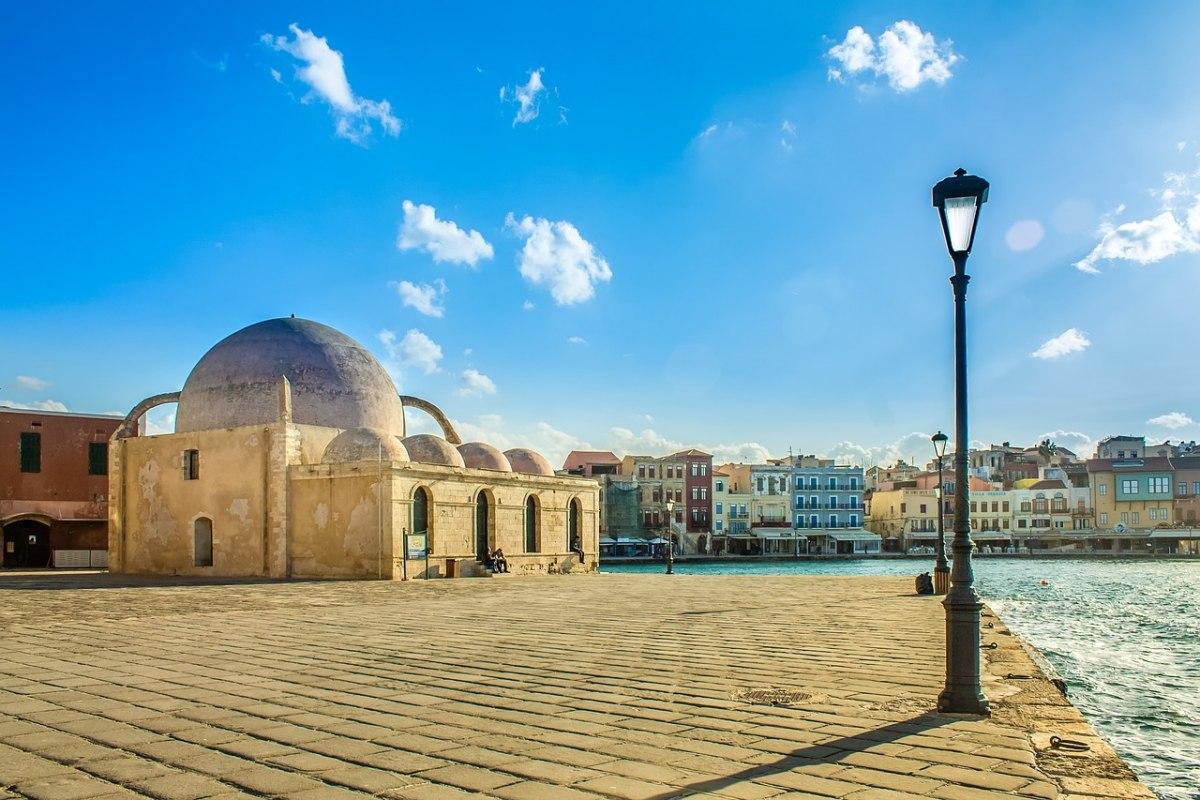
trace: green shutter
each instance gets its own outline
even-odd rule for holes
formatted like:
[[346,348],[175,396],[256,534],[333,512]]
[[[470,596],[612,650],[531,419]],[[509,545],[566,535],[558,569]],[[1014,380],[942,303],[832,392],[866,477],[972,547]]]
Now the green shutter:
[[39,473],[41,466],[41,437],[39,432],[20,432],[20,471],[24,473]]
[[88,467],[90,475],[106,475],[108,472],[108,446],[107,442],[101,442],[99,443],[89,443],[88,458]]

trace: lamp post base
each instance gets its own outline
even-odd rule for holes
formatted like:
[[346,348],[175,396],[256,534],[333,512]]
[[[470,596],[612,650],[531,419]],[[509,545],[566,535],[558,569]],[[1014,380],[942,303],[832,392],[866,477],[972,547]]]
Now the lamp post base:
[[939,713],[951,713],[970,714],[982,716],[990,716],[990,708],[988,700],[971,686],[953,687],[948,687],[942,691],[937,700],[937,709]]
[[933,574],[934,595],[944,595],[948,592],[950,583],[950,572],[949,567],[941,568],[935,567]]

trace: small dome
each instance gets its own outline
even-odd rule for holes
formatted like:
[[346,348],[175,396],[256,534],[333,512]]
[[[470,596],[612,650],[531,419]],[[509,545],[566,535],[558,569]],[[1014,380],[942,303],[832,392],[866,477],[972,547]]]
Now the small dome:
[[458,467],[466,467],[463,458],[455,447],[443,438],[430,434],[418,434],[404,438],[402,442],[410,457],[411,461],[420,463],[435,464]]
[[465,464],[468,468],[490,470],[504,472],[513,472],[512,467],[503,453],[496,448],[488,444],[480,442],[472,442],[459,445],[458,450],[462,457]]
[[392,379],[372,354],[350,337],[321,323],[296,318],[281,318],[259,322],[235,332],[212,347],[193,368],[184,385],[178,402],[176,432],[185,432],[273,423],[279,419],[279,383],[283,376],[290,382],[294,423],[335,428],[374,428],[400,436],[405,434],[403,409]]
[[533,475],[554,476],[554,471],[551,465],[545,457],[532,449],[524,448],[514,448],[504,452],[514,472]]
[[326,447],[322,459],[324,463],[335,463],[382,460],[409,462],[408,452],[399,439],[385,431],[368,428],[356,428],[347,430],[337,435]]

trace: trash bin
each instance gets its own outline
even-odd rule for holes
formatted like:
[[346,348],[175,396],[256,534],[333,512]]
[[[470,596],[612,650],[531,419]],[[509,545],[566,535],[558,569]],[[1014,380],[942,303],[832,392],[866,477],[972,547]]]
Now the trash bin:
[[458,577],[457,572],[457,559],[453,558],[448,558],[446,561],[446,566],[445,577],[450,578],[454,578]]

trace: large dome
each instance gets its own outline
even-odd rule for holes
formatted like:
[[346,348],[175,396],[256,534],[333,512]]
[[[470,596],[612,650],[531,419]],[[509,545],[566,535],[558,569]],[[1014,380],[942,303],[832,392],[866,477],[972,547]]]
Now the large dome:
[[184,432],[270,423],[279,420],[279,377],[287,377],[291,385],[292,418],[295,423],[346,429],[371,428],[404,437],[404,412],[394,384],[382,366],[364,347],[346,335],[320,323],[296,318],[279,318],[253,324],[225,338],[208,351],[194,367],[183,388],[177,408],[176,432]]

